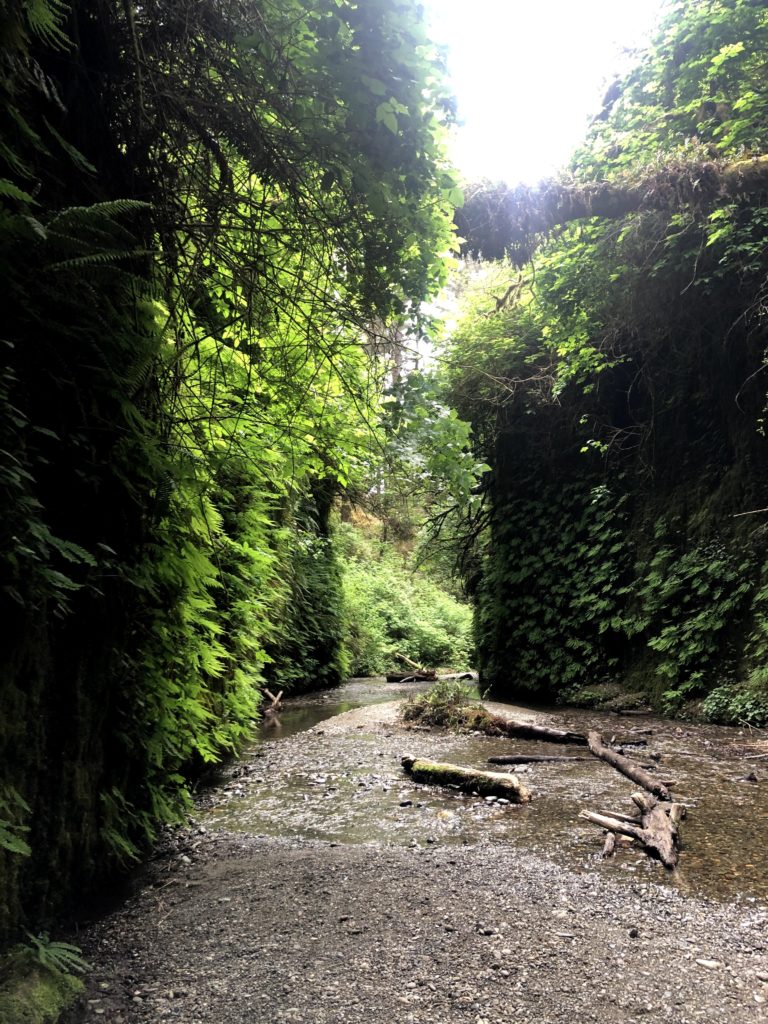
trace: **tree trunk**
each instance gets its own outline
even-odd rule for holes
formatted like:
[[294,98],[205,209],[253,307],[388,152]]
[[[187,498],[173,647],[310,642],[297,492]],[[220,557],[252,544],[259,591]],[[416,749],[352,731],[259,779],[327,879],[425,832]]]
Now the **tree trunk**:
[[463,254],[495,259],[508,255],[521,265],[530,259],[536,247],[535,236],[544,235],[555,227],[581,219],[595,218],[616,219],[641,210],[668,209],[673,212],[686,204],[711,207],[719,201],[768,191],[768,154],[724,165],[709,161],[674,169],[667,168],[635,186],[629,186],[605,181],[571,185],[548,181],[534,187],[478,187],[468,190],[464,207],[456,211],[455,220],[460,234],[466,241],[462,248]]
[[466,792],[476,792],[482,796],[494,796],[503,798],[515,803],[526,803],[531,801],[531,794],[514,774],[480,771],[456,765],[405,756],[400,760],[404,770],[418,783],[453,787]]
[[505,719],[500,716],[494,716],[493,720],[503,734],[512,737],[562,744],[579,745],[587,745],[587,739],[583,734]]
[[531,763],[546,763],[553,762],[557,763],[570,762],[593,762],[593,758],[585,756],[551,755],[504,755],[502,756],[493,756],[487,759],[489,764],[502,765],[521,765]]

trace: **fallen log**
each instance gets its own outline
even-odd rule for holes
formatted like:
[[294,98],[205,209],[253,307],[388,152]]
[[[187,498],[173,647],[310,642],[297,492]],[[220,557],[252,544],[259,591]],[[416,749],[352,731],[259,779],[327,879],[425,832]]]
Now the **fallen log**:
[[641,709],[609,709],[611,714],[627,717],[645,717],[650,716],[654,713],[652,708],[645,708]]
[[386,676],[386,682],[411,682],[422,681],[429,682],[436,681],[437,676],[435,670],[421,670],[408,673],[388,673]]
[[530,802],[531,794],[515,775],[507,773],[480,771],[452,764],[405,756],[401,760],[402,767],[416,782],[444,786],[454,787],[466,792],[476,792],[482,796],[494,796],[503,798],[517,804]]
[[[573,755],[499,755],[488,758],[488,764],[505,765],[520,765],[551,762],[556,763],[584,762],[595,764],[595,758],[591,756]],[[651,769],[657,766],[653,763],[639,763],[640,768]]]
[[568,762],[594,762],[592,757],[573,755],[501,755],[488,758],[488,764],[505,765],[521,765],[531,763],[544,763],[553,762],[557,763]]
[[584,734],[506,719],[499,716],[494,716],[494,722],[505,735],[512,737],[555,743],[573,745],[587,745],[587,739]]
[[422,665],[414,661],[408,657],[400,653],[395,652],[395,657],[396,657],[407,664],[413,669],[420,672],[424,670]]
[[282,699],[284,691],[281,689],[276,696],[270,690],[265,687],[263,693],[269,698],[271,703],[264,711],[264,717],[273,717],[278,715],[282,709]]
[[724,201],[763,194],[768,190],[768,154],[724,164],[714,161],[703,161],[666,169],[661,187],[658,170],[652,171],[647,180],[629,186],[621,182],[595,181],[572,185],[554,180],[544,181],[535,186],[516,186],[482,183],[466,188],[464,206],[454,214],[454,222],[463,241],[461,254],[493,260],[509,256],[520,266],[529,261],[537,247],[537,240],[558,226],[587,218],[618,219],[637,211],[662,210],[670,214],[692,203],[712,210]]
[[638,842],[652,856],[660,860],[665,867],[671,870],[676,866],[679,854],[679,823],[685,813],[684,805],[672,803],[664,804],[655,797],[635,792],[631,798],[641,812],[639,821],[630,819],[625,815],[608,815],[585,810],[580,813],[580,817],[600,826],[608,832],[626,836]]
[[595,756],[609,764],[622,774],[650,793],[666,801],[670,801],[670,793],[668,787],[662,782],[651,775],[637,763],[622,755],[604,744],[600,733],[591,730],[586,738],[590,750]]

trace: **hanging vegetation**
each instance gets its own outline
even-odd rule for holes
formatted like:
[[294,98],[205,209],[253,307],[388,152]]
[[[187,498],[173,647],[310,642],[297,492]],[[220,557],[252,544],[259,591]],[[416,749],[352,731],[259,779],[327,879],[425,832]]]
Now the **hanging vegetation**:
[[765,349],[768,109],[768,11],[748,0],[683,0],[670,4],[655,41],[616,90],[563,179],[529,191],[487,185],[472,189],[460,216],[470,252],[503,259],[495,264],[470,264],[465,272],[462,318],[445,356],[450,393],[461,415],[472,420],[481,455],[489,464],[483,517],[468,531],[463,563],[474,594],[482,675],[498,694],[598,700],[617,697],[618,683],[635,699],[675,712],[696,705],[720,720],[759,723],[768,719],[765,622],[766,538]]
[[3,7],[0,17],[0,263],[5,287],[0,380],[4,636],[0,694],[0,942],[61,912],[139,852],[158,827],[184,810],[189,774],[237,747],[250,730],[263,682],[306,688],[335,682],[343,669],[341,580],[328,522],[334,493],[366,465],[380,391],[360,341],[370,322],[419,317],[418,303],[443,280],[456,183],[442,158],[442,126],[451,118],[440,70],[414,2],[150,0],[140,4],[110,0],[28,0]]

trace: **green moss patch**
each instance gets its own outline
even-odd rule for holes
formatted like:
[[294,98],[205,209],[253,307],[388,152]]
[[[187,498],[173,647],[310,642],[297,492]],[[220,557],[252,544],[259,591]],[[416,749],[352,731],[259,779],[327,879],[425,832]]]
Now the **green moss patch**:
[[84,992],[84,984],[80,979],[41,965],[26,951],[17,951],[8,955],[0,964],[0,1021],[4,1024],[62,1024],[66,1021],[73,1021]]

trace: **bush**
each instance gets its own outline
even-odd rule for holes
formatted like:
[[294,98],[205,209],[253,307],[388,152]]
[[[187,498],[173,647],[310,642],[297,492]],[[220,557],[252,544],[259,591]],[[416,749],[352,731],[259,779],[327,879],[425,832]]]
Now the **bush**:
[[707,696],[702,705],[702,713],[708,720],[724,724],[745,724],[753,726],[768,726],[768,692],[763,692],[747,687],[742,688],[732,684],[726,684],[716,688]]
[[401,714],[404,721],[416,721],[422,724],[457,729],[466,727],[468,717],[472,717],[474,713],[486,713],[482,706],[475,698],[471,688],[456,681],[441,681],[422,693],[414,695],[404,703]]
[[377,675],[400,667],[396,654],[402,654],[425,665],[464,669],[470,664],[472,619],[471,608],[447,593],[423,572],[409,569],[406,560],[392,549],[377,545],[356,528],[345,524],[340,532],[340,546],[344,552],[343,588],[344,610],[344,639],[353,675]]

